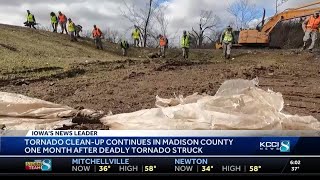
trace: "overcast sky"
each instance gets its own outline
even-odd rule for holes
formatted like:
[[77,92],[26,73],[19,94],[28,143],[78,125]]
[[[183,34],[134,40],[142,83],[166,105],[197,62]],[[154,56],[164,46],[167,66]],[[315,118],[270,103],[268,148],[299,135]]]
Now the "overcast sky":
[[[26,18],[26,10],[28,9],[35,15],[37,22],[44,26],[50,26],[50,19],[49,14],[51,11],[58,12],[60,9],[68,17],[72,18],[76,24],[81,24],[87,30],[91,29],[92,25],[96,24],[103,29],[108,27],[119,30],[123,34],[128,33],[127,31],[133,24],[125,19],[121,16],[120,9],[123,5],[122,0],[0,0],[0,23],[15,25],[22,25]],[[170,20],[169,28],[169,32],[173,33],[178,31],[179,33],[185,29],[189,30],[198,21],[200,12],[202,10],[211,10],[222,19],[224,24],[227,24],[231,22],[230,15],[226,10],[229,5],[236,0],[160,0],[168,5],[167,16]],[[266,8],[269,16],[275,13],[275,0],[252,0],[262,12],[262,8]],[[316,0],[287,0],[289,1],[282,6],[281,5],[280,10],[315,1]],[[124,0],[130,3],[134,3],[138,6],[145,7],[147,0]]]

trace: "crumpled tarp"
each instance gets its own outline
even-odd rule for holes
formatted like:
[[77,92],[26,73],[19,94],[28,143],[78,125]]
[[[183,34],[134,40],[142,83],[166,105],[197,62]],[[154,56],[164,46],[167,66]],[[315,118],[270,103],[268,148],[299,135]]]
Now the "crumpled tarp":
[[55,104],[41,100],[32,98],[17,94],[2,92],[0,92],[0,124],[5,125],[6,129],[11,130],[19,130],[50,129],[55,129],[63,127],[64,124],[68,125],[72,125],[72,119],[70,118],[76,115],[77,111],[72,108],[65,106]]
[[282,113],[284,102],[282,95],[269,90],[265,91],[257,87],[258,83],[257,78],[251,81],[238,79],[227,81],[221,86],[215,96],[201,95],[194,94],[194,95],[184,98],[182,96],[169,99],[164,99],[157,97],[156,106],[159,108],[149,109],[127,114],[122,114],[104,117],[101,121],[112,130],[194,130],[320,130],[320,124],[318,120],[311,116],[302,117],[295,115],[290,115]]
[[48,130],[57,129],[61,128],[65,126],[72,126],[76,124],[72,122],[73,118],[77,117],[84,120],[90,120],[94,121],[95,118],[101,118],[103,113],[87,109],[77,110],[67,106],[56,104],[49,102],[12,93],[0,92],[0,130],[5,128],[7,130]]
[[89,119],[98,119],[112,130],[320,130],[320,122],[311,116],[302,117],[295,115],[290,115],[282,113],[284,102],[282,95],[271,91],[265,91],[257,87],[258,83],[256,79],[251,81],[243,80],[234,80],[226,81],[220,88],[215,96],[201,95],[195,94],[185,98],[181,96],[170,99],[164,99],[156,97],[156,108],[144,110],[136,112],[102,117],[103,113],[90,110],[76,110],[67,106],[55,104],[48,102],[16,94],[0,92],[0,130],[5,126],[5,130],[42,130],[57,129],[66,126],[74,125],[71,120],[75,117],[89,117]]

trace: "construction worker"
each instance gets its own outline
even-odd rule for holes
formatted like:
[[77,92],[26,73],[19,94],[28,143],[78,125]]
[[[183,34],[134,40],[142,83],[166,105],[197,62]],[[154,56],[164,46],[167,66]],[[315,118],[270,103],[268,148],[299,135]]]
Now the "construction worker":
[[76,37],[80,38],[80,32],[82,32],[82,28],[84,28],[80,25],[76,25]]
[[134,41],[134,45],[135,47],[139,47],[140,39],[141,34],[139,28],[136,26],[134,26],[135,28],[132,33],[132,37]]
[[54,12],[52,12],[50,13],[51,19],[51,23],[53,30],[53,32],[57,32],[58,20],[58,18]]
[[70,34],[70,40],[73,41],[77,41],[76,34],[75,36],[76,27],[74,23],[71,19],[70,17],[68,20],[68,30]]
[[122,50],[122,54],[123,56],[127,56],[127,51],[129,47],[129,45],[127,41],[126,40],[122,40],[120,43],[120,46]]
[[228,26],[226,30],[222,33],[220,38],[220,42],[223,46],[223,52],[224,56],[226,59],[230,59],[231,55],[231,51],[232,45],[234,41],[234,37],[235,37],[233,33],[232,28],[231,26]]
[[65,31],[68,36],[67,25],[67,18],[63,13],[62,15],[61,11],[58,12],[59,16],[58,17],[60,26],[61,28],[61,34],[65,33],[63,32]]
[[190,36],[186,34],[188,33],[185,31],[183,31],[183,35],[181,41],[181,45],[183,53],[183,57],[184,59],[188,59],[189,55],[190,41]]
[[162,57],[165,58],[165,53],[167,46],[167,42],[168,42],[166,37],[160,34],[158,37],[159,37],[160,52],[159,54],[161,58]]
[[305,35],[303,39],[304,43],[303,48],[303,50],[305,50],[307,45],[307,41],[311,38],[312,42],[308,49],[309,49],[309,52],[312,52],[315,45],[315,43],[317,39],[320,22],[320,19],[319,12],[315,12],[314,15],[311,16],[304,21],[302,27],[305,33]]
[[27,26],[30,28],[32,27],[32,28],[36,29],[35,24],[36,26],[36,21],[34,15],[29,12],[31,11],[27,10],[27,20],[25,24]]
[[95,43],[97,49],[99,49],[103,50],[103,47],[101,39],[103,35],[102,31],[95,25],[94,24],[94,28],[92,32],[92,33]]

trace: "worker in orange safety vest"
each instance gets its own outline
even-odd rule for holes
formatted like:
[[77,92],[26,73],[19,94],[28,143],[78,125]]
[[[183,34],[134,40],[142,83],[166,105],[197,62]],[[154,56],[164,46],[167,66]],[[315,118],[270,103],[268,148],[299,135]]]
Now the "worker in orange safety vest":
[[167,38],[164,36],[160,34],[158,37],[159,37],[160,52],[159,53],[160,57],[165,58],[166,50],[168,42]]
[[310,50],[308,51],[312,53],[313,49],[315,45],[315,43],[317,39],[319,29],[320,21],[319,11],[317,12],[316,12],[304,21],[302,27],[305,33],[305,35],[303,39],[304,43],[303,48],[303,50],[305,50],[307,45],[307,41],[310,39],[312,40],[311,44],[308,49]]
[[94,28],[92,32],[92,33],[95,43],[97,49],[99,49],[103,50],[102,40],[101,40],[103,36],[103,34],[101,30],[95,25],[94,24]]
[[65,33],[63,32],[65,31],[68,36],[67,25],[67,20],[68,20],[66,16],[65,15],[60,12],[62,11],[59,11],[58,14],[59,23],[61,28],[61,34]]

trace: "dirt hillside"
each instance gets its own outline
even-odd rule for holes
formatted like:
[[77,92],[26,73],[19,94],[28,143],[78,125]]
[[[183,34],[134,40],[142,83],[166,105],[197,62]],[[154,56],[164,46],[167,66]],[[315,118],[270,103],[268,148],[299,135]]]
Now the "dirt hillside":
[[13,92],[75,107],[84,107],[107,112],[111,111],[113,114],[131,112],[147,108],[153,108],[156,95],[168,98],[175,94],[190,95],[196,92],[213,95],[225,80],[237,78],[251,79],[259,76],[260,86],[264,89],[269,89],[282,93],[285,99],[285,111],[292,114],[311,115],[320,120],[320,53],[317,51],[312,54],[295,50],[277,50],[261,49],[257,50],[239,49],[233,51],[234,60],[226,62],[221,56],[221,50],[191,50],[191,58],[187,61],[182,59],[179,48],[170,50],[166,59],[150,59],[145,57],[148,53],[157,50],[147,49],[138,49],[130,48],[128,57],[124,58],[119,55],[118,45],[107,43],[105,52],[94,49],[93,42],[87,39],[82,39],[76,43],[71,43],[67,36],[48,32],[31,30],[26,28],[0,25],[0,91]]

